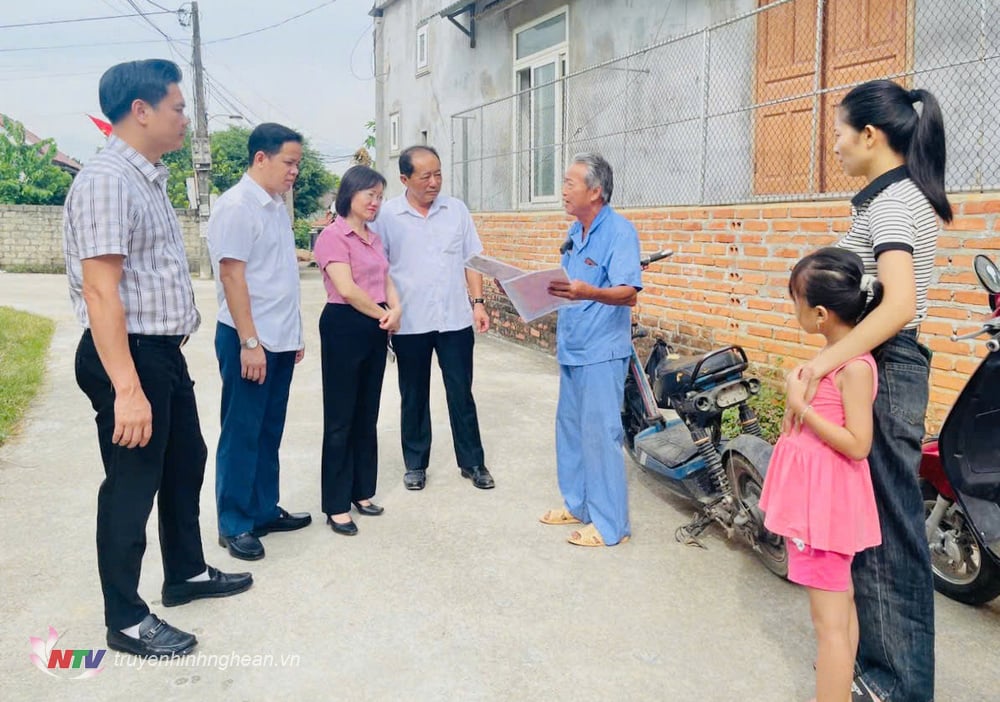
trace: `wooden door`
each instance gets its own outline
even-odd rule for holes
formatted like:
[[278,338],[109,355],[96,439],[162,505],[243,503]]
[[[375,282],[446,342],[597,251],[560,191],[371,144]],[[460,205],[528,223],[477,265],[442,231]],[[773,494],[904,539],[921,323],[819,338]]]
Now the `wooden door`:
[[[847,85],[903,72],[909,64],[908,49],[908,38],[912,33],[909,29],[909,0],[835,0],[826,3],[823,49],[823,86]],[[820,129],[821,192],[855,191],[864,184],[844,174],[833,152],[833,126],[834,110],[848,90],[842,90],[823,94]]]
[[[757,18],[756,79],[756,102],[763,103],[796,95],[810,94],[814,87],[816,65],[816,0],[796,0],[759,14]],[[805,192],[809,190],[809,170],[813,101],[811,97],[784,102],[759,109],[754,120],[754,191],[758,194],[775,194]],[[760,0],[760,6],[768,5],[773,0]]]

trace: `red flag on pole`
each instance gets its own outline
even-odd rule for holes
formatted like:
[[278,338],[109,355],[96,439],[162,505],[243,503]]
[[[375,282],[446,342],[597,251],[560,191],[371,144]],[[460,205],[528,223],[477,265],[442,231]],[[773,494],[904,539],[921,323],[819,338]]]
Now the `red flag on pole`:
[[93,117],[94,116],[87,115],[99,130],[106,136],[110,136],[112,129],[112,125],[109,123],[97,118]]

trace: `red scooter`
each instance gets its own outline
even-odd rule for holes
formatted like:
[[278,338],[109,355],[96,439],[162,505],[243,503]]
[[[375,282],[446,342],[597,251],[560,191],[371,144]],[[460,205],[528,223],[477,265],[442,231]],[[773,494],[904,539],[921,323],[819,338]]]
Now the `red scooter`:
[[924,444],[920,472],[921,485],[925,502],[925,528],[930,550],[935,588],[947,597],[971,605],[983,604],[1000,595],[1000,271],[990,258],[981,255],[976,257],[974,265],[977,276],[987,292],[993,315],[976,332],[952,337],[953,341],[988,334],[987,354],[951,408],[938,437],[931,437]]

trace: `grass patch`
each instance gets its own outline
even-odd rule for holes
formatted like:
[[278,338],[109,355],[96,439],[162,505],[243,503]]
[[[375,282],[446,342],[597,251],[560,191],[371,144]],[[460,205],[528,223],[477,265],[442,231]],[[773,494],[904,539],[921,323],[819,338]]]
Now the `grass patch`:
[[[772,444],[776,442],[780,434],[784,411],[784,395],[774,386],[763,380],[759,393],[751,397],[748,404],[756,413],[763,437]],[[724,412],[722,429],[724,437],[732,437],[738,434],[740,428],[738,412],[737,408],[730,408]]]
[[14,273],[53,274],[64,274],[66,271],[65,264],[60,264],[56,263],[52,264],[32,263],[34,264],[10,264],[2,268],[3,272]]
[[49,319],[0,306],[0,446],[12,435],[28,405],[37,392],[44,374],[46,353],[54,331],[54,323]]

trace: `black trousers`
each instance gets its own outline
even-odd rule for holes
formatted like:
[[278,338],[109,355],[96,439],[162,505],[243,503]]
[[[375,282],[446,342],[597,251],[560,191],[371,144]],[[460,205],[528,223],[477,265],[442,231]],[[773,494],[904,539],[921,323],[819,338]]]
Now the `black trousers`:
[[397,356],[399,389],[401,394],[401,434],[404,463],[407,470],[426,470],[429,462],[432,435],[430,413],[430,380],[432,352],[436,352],[444,383],[457,464],[465,468],[485,464],[475,402],[472,393],[474,333],[471,326],[458,331],[397,335],[393,335],[393,348]]
[[370,499],[376,492],[378,459],[377,442],[377,422],[387,354],[387,333],[378,327],[378,321],[359,312],[349,305],[328,303],[321,314],[319,326],[321,343],[324,419],[321,482],[323,512],[329,515],[349,512],[352,501]]
[[99,489],[97,511],[97,555],[108,629],[118,630],[138,624],[150,611],[138,593],[141,562],[146,546],[146,524],[157,496],[159,531],[165,583],[178,583],[205,571],[199,521],[199,501],[207,455],[200,428],[192,381],[180,348],[180,337],[129,335],[129,348],[144,392],[152,409],[152,438],[145,447],[130,449],[113,444],[115,393],[97,353],[91,334],[87,329],[79,342],[75,362],[76,380],[93,405],[105,477]]

